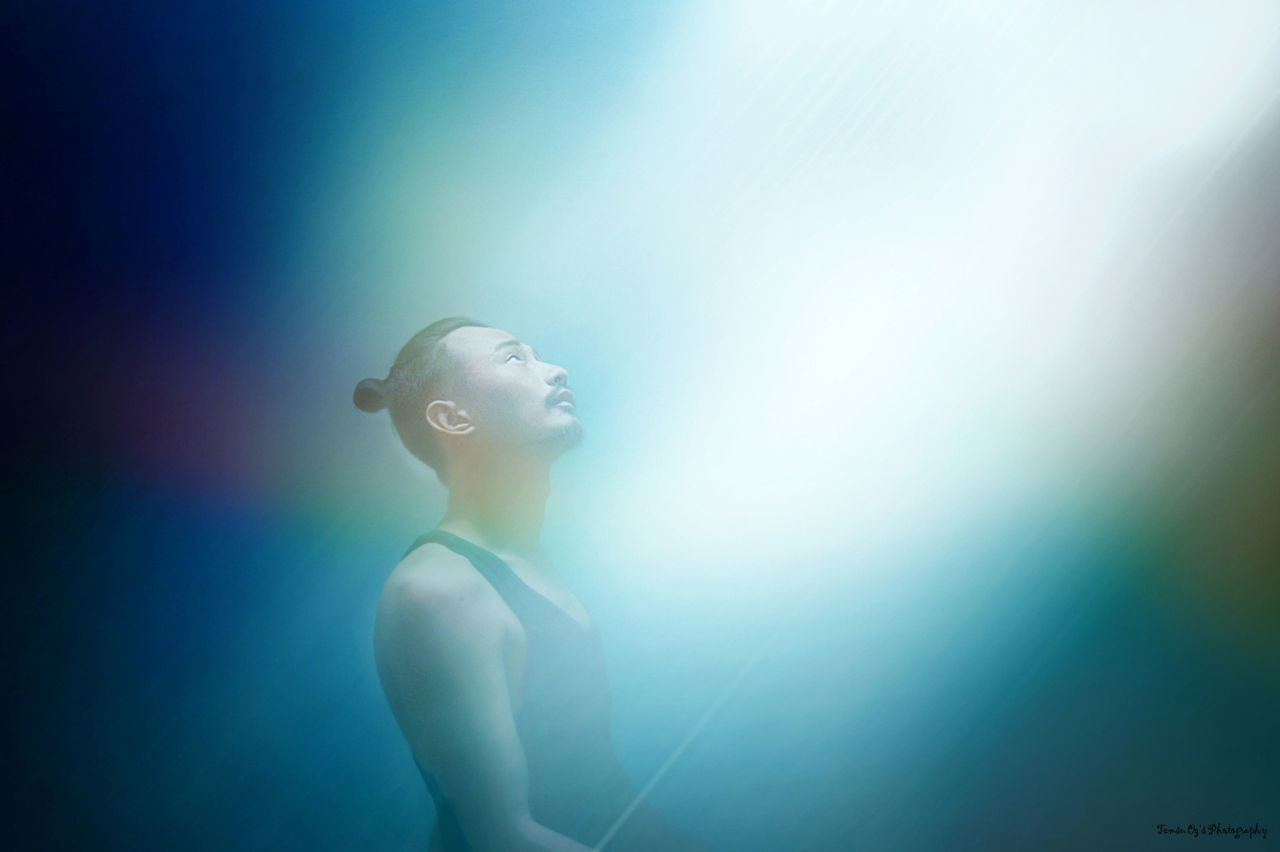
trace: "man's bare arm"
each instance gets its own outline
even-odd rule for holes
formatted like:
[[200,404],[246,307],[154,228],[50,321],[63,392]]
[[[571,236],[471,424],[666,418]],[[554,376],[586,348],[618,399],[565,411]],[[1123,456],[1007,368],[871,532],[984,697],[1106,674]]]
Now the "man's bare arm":
[[534,822],[528,808],[528,768],[516,728],[504,649],[518,623],[493,589],[469,566],[447,558],[396,573],[385,588],[375,629],[375,650],[380,675],[390,703],[420,765],[435,778],[452,805],[469,844],[477,850],[527,850],[531,852],[587,852],[587,847]]

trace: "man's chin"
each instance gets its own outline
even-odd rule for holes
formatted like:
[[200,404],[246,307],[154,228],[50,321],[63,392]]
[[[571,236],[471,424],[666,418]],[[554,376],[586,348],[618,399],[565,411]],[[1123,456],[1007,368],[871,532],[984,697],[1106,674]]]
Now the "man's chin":
[[582,441],[584,434],[582,425],[575,417],[572,422],[561,427],[556,437],[556,441],[558,448],[558,453],[564,453],[578,446]]
[[522,452],[547,462],[552,461],[580,444],[583,438],[583,429],[581,423],[574,418],[570,421],[561,423],[549,428],[545,429],[530,441],[523,443]]

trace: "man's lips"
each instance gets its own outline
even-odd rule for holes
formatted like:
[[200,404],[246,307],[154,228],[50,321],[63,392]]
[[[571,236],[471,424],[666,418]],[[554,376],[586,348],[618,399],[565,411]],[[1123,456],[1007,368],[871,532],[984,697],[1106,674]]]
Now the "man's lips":
[[566,402],[576,407],[575,397],[571,391],[565,389],[552,396],[549,404],[553,406]]

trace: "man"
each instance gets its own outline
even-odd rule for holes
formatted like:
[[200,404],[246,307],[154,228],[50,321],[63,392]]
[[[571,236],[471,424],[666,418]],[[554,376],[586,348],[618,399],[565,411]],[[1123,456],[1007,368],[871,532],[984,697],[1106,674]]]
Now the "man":
[[373,642],[378,670],[389,703],[427,783],[439,813],[430,846],[434,850],[544,850],[581,852],[610,834],[609,849],[674,850],[693,846],[645,805],[627,812],[637,795],[617,762],[611,741],[609,691],[596,623],[550,565],[539,541],[554,459],[581,441],[582,430],[564,368],[542,361],[535,351],[506,332],[455,316],[438,322],[416,335],[401,351],[386,381],[367,379],[356,388],[355,403],[367,412],[389,408],[401,439],[449,488],[448,510],[436,529],[419,539],[388,578],[379,602]]

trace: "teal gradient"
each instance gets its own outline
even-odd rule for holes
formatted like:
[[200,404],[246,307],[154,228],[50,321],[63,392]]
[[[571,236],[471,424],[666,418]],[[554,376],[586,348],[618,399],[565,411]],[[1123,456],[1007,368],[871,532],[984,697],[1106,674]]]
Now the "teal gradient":
[[543,544],[603,629],[614,691],[616,743],[625,768],[665,815],[718,850],[1168,848],[1155,826],[1218,822],[1280,830],[1280,274],[1280,10],[1273,4],[880,3],[141,4],[122,9],[25,8],[10,12],[18,63],[12,232],[20,245],[4,335],[21,437],[11,444],[18,823],[31,849],[425,849],[430,800],[378,687],[370,638],[378,589],[406,546],[441,517],[445,488],[400,446],[388,419],[353,408],[355,383],[385,375],[400,345],[435,318],[462,313],[510,331],[568,370],[586,440],[557,463]]

